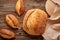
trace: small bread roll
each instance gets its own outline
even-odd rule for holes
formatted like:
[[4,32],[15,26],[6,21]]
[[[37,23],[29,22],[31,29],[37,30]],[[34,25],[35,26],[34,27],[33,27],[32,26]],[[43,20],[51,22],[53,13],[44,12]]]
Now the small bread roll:
[[23,30],[30,35],[42,35],[44,32],[46,27],[47,19],[47,15],[43,10],[37,9],[30,9],[32,10],[28,10],[24,18],[23,23]]
[[15,36],[14,32],[11,31],[7,29],[0,29],[0,36],[6,39],[10,39],[15,37]]
[[16,4],[16,11],[19,16],[24,12],[24,4],[23,0],[18,0]]
[[17,18],[15,18],[17,17],[12,14],[7,14],[5,19],[6,19],[7,26],[8,24],[10,27],[15,29],[18,28],[19,24],[19,22]]

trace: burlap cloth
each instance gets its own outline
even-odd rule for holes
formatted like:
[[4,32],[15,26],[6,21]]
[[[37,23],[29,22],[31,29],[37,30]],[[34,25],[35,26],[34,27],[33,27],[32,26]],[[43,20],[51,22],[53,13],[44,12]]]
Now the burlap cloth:
[[53,1],[56,3],[58,3],[59,5],[55,7],[55,9],[51,16],[48,18],[46,30],[44,34],[43,33],[43,37],[47,40],[60,40],[60,4],[60,0],[55,1],[53,0],[51,1]]

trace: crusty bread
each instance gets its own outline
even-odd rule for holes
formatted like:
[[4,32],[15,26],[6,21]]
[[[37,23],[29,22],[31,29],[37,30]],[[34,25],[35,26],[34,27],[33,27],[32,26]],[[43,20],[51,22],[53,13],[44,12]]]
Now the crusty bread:
[[32,10],[28,10],[24,18],[23,23],[23,30],[29,34],[32,35],[42,35],[44,32],[46,27],[47,19],[47,15],[43,10],[37,9],[30,9]]

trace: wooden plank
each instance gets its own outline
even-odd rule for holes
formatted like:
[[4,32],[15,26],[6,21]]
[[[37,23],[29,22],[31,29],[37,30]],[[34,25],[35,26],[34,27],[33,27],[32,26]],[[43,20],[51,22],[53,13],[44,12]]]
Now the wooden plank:
[[[41,1],[43,0],[36,0],[38,1],[34,0],[24,0],[25,8],[25,13],[24,13],[20,16],[19,17],[15,11],[15,5],[17,0],[0,0],[0,27],[1,29],[4,28],[11,30],[16,34],[14,35],[16,35],[14,39],[9,39],[12,40],[43,40],[43,37],[42,36],[36,37],[31,36],[24,32],[22,28],[22,27],[23,21],[24,16],[27,10],[34,8],[38,8],[44,10],[46,9],[44,8],[45,2],[46,0]],[[13,14],[18,18],[19,22],[20,23],[19,28],[21,28],[20,30],[10,28],[6,23],[5,20],[5,16],[8,14]],[[0,40],[7,40],[5,39],[4,39],[0,37]]]

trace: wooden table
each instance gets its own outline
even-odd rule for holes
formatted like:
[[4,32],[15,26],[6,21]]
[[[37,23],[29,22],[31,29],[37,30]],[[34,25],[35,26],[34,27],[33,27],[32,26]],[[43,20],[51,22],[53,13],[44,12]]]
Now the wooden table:
[[[2,28],[8,29],[14,32],[15,34],[15,38],[9,40],[43,40],[43,37],[41,36],[37,37],[33,36],[35,37],[29,35],[23,31],[22,26],[23,18],[27,10],[34,8],[38,8],[44,10],[45,12],[45,8],[44,8],[46,0],[24,0],[25,8],[25,12],[20,16],[19,17],[15,11],[15,5],[17,0],[0,0],[0,29],[4,29]],[[16,29],[13,29],[8,26],[5,21],[5,16],[8,14],[13,14],[18,18],[20,25],[19,26],[20,30]],[[0,40],[8,40],[6,39],[5,39],[0,37]]]

